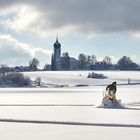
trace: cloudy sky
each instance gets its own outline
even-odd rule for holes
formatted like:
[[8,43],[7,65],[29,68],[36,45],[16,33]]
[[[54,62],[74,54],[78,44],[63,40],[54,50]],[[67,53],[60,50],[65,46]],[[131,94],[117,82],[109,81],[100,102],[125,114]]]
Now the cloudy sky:
[[27,65],[30,60],[35,57],[38,58],[42,66],[46,63],[50,63],[50,60],[53,49],[53,43],[55,42],[57,34],[59,37],[59,41],[62,46],[62,52],[68,51],[70,56],[77,57],[81,53],[88,55],[96,55],[98,60],[102,60],[106,56],[110,56],[114,63],[124,55],[131,57],[132,60],[140,64],[140,15],[139,17],[140,9],[140,0],[0,0],[0,64],[6,64],[10,66],[21,65]]

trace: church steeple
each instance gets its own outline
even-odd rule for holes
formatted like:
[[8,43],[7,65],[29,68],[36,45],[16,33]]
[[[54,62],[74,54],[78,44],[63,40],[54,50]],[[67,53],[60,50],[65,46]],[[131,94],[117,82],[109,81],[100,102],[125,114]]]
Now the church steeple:
[[56,49],[60,49],[61,47],[61,45],[58,40],[58,36],[56,36],[56,42],[54,44],[54,48]]
[[58,36],[56,36],[56,41],[53,46],[54,47],[54,51],[53,55],[54,59],[53,57],[55,65],[57,65],[57,61],[61,58],[61,45],[58,40]]
[[56,42],[58,42],[58,34],[56,37]]

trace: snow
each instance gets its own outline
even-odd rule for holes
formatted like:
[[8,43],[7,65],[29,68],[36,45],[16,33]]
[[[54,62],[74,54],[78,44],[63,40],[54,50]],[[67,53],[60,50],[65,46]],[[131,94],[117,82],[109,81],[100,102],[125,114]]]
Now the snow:
[[[92,139],[101,140],[105,139],[110,140],[139,140],[140,138],[140,84],[132,85],[118,85],[117,94],[117,98],[122,100],[122,102],[125,108],[120,109],[102,108],[96,108],[97,104],[101,103],[103,90],[104,90],[107,84],[113,81],[117,81],[117,83],[123,84],[127,83],[128,78],[132,78],[132,82],[140,82],[140,72],[113,72],[104,71],[102,72],[98,71],[98,73],[102,73],[109,77],[106,80],[102,79],[87,79],[86,76],[90,72],[74,72],[42,72],[24,73],[34,79],[37,77],[41,77],[42,81],[47,83],[62,84],[62,85],[66,84],[70,85],[66,88],[0,88],[0,139],[3,140],[47,140],[45,139],[54,140],[58,139],[63,140],[94,140]],[[76,84],[86,84],[90,85],[86,87],[75,87]]]
[[43,83],[44,82],[50,84],[64,85],[68,85],[70,87],[75,87],[77,85],[85,85],[94,86],[105,85],[109,84],[114,81],[117,81],[118,84],[126,84],[128,83],[128,79],[130,79],[130,82],[135,83],[140,83],[140,72],[138,71],[94,71],[93,72],[101,74],[103,74],[109,78],[105,79],[95,79],[87,78],[88,74],[92,72],[92,71],[67,71],[69,72],[61,71],[52,72],[54,71],[48,71],[46,72],[29,72],[23,73],[26,75],[30,77],[31,77],[32,80],[34,80],[38,77],[40,77]]

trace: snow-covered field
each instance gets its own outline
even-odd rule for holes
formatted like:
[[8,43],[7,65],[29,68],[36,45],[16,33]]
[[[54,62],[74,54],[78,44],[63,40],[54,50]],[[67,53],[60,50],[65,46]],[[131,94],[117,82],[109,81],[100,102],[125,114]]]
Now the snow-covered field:
[[[107,71],[95,73],[102,73],[106,76],[108,76],[108,79],[87,79],[86,77],[89,72],[77,72],[44,72],[24,73],[34,79],[37,77],[41,77],[42,81],[43,82],[56,85],[69,85],[64,88],[17,88],[6,88],[0,89],[0,140],[68,140],[112,140],[140,140],[140,84],[129,85],[125,85],[130,77],[132,83],[140,83],[140,72],[111,72]],[[100,104],[102,97],[102,93],[106,86],[106,85],[116,80],[118,84],[117,98],[122,100],[123,105],[124,104],[125,108],[121,109],[114,109],[96,108],[96,105]],[[77,87],[74,85],[87,85],[89,86]]]
[[101,74],[103,74],[109,78],[105,79],[95,79],[87,78],[88,74],[93,72],[91,71],[71,71],[67,72],[63,71],[53,72],[54,71],[50,71],[46,72],[29,72],[23,73],[26,75],[30,77],[31,77],[32,80],[34,80],[38,77],[40,77],[42,82],[47,84],[49,88],[50,87],[54,87],[56,85],[57,88],[57,85],[64,85],[64,87],[77,87],[77,85],[87,85],[91,87],[93,86],[97,86],[109,84],[115,80],[119,84],[126,84],[128,83],[128,79],[130,79],[130,82],[134,83],[135,82],[140,83],[140,72],[138,71],[94,71],[94,73]]

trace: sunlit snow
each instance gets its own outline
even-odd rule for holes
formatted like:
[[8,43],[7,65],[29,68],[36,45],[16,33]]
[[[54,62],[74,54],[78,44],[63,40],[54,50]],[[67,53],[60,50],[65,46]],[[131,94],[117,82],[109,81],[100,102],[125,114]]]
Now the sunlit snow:
[[[23,73],[26,75],[30,76],[33,80],[37,77],[41,77],[42,81],[43,82],[51,84],[64,85],[68,85],[67,87],[61,88],[56,88],[51,87],[47,88],[0,88],[0,139],[3,140],[47,140],[94,140],[105,140],[103,139],[112,140],[140,140],[140,84],[139,86],[140,78],[140,72],[121,72],[99,71],[96,73],[102,73],[109,78],[105,79],[91,79],[85,78],[89,72],[80,72],[45,72]],[[124,108],[117,109],[105,108],[96,108],[96,105],[101,103],[103,91],[105,90],[106,85],[112,83],[110,82],[117,81],[118,84],[117,89],[117,99],[121,99],[124,106]],[[131,80],[131,84],[128,85],[128,81],[129,77]],[[79,87],[75,85],[88,85]]]

